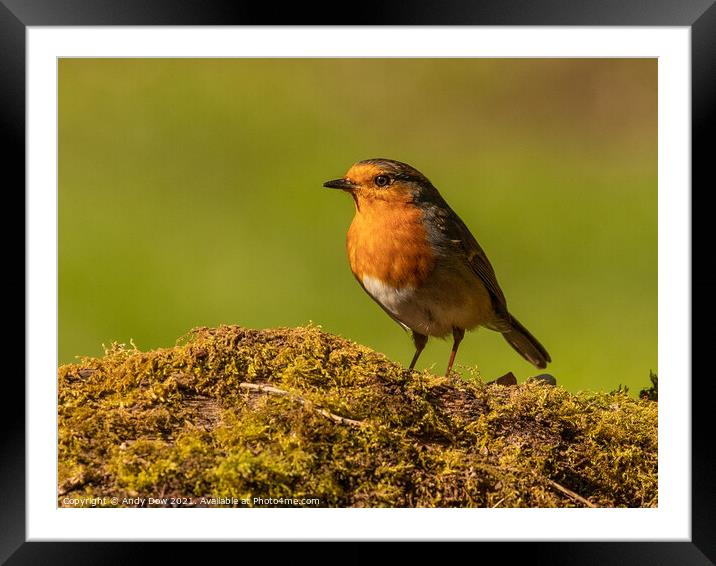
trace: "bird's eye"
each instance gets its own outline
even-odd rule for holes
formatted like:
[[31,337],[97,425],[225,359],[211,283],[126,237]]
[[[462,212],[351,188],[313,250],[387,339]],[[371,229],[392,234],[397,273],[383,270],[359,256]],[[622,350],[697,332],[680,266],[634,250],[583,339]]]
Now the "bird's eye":
[[374,181],[376,186],[383,187],[389,184],[390,180],[389,176],[383,175],[379,175],[375,177]]

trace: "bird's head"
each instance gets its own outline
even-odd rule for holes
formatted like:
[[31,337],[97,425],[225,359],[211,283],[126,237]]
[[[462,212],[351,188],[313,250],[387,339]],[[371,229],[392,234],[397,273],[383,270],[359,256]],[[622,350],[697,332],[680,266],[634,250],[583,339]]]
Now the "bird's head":
[[416,200],[426,191],[435,190],[429,180],[419,171],[407,164],[394,160],[379,158],[375,158],[357,162],[351,167],[343,178],[328,181],[324,183],[323,187],[338,189],[351,193],[357,205],[366,200],[378,200],[398,202],[403,202]]

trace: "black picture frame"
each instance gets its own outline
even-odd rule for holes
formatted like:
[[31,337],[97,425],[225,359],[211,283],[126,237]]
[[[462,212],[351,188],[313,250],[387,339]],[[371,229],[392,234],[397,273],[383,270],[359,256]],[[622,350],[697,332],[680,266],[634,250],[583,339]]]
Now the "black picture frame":
[[[261,3],[185,0],[0,0],[0,135],[4,140],[5,187],[6,219],[24,207],[25,164],[25,39],[27,26],[150,25],[362,25],[433,25],[684,26],[691,27],[692,99],[692,212],[708,211],[708,206],[693,207],[694,197],[714,186],[710,169],[713,151],[709,142],[714,130],[713,109],[716,98],[716,7],[713,0],[586,0],[494,0],[478,2],[455,0],[403,2],[396,0],[349,5],[350,15],[340,13],[340,4],[307,6],[303,3],[280,5]],[[716,491],[712,477],[716,467],[711,414],[713,378],[706,370],[699,372],[694,365],[691,378],[693,415],[692,426],[692,542],[641,542],[495,543],[482,545],[517,563],[521,558],[535,564],[710,564],[716,562]],[[0,562],[10,564],[120,564],[145,560],[158,550],[168,561],[180,553],[183,559],[218,559],[217,554],[228,549],[234,559],[239,558],[233,545],[221,545],[216,551],[185,544],[164,555],[163,544],[139,542],[116,543],[25,542],[25,387],[18,373],[6,371],[4,383],[5,402],[0,413]],[[303,555],[311,561],[364,562],[368,556],[383,552],[376,543],[355,543],[317,552],[283,546],[276,557]],[[713,296],[713,276],[708,262],[693,263],[692,277],[700,271],[699,283],[692,285],[692,301],[698,297],[698,318],[704,321],[711,312],[709,298]],[[711,329],[693,327],[692,351],[701,359],[712,350]],[[267,560],[266,545],[255,543],[241,543],[241,561]],[[11,299],[14,285],[25,296],[25,267],[22,277],[6,268],[7,304],[20,303]],[[443,547],[413,545],[411,550],[400,550],[402,556],[418,551],[422,559],[446,558]],[[693,258],[709,244],[709,236],[692,222]],[[4,250],[14,249],[13,239],[6,235]],[[21,202],[11,210],[8,197],[17,196]]]

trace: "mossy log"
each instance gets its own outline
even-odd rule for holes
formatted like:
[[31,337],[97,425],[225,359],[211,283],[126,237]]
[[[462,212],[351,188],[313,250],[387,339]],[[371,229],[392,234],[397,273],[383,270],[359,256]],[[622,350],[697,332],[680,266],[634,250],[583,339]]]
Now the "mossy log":
[[193,505],[304,505],[332,507],[499,507],[653,507],[657,505],[657,403],[644,399],[634,399],[621,392],[574,394],[539,381],[512,386],[484,385],[477,377],[438,377],[427,372],[411,372],[370,349],[313,327],[258,330],[226,326],[195,329],[174,347],[146,352],[114,343],[101,358],[88,358],[59,368],[59,505],[146,506]]

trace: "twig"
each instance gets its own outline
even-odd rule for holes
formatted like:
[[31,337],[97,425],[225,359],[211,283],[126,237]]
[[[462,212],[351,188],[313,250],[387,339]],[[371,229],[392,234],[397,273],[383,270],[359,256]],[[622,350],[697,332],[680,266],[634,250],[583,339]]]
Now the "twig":
[[[562,493],[574,500],[590,508],[597,508],[599,507],[582,496],[567,488],[548,478],[543,478],[535,473],[535,477],[541,480],[545,480],[550,485]],[[482,464],[480,467],[495,477],[502,479],[501,469],[487,464]],[[507,467],[503,469],[515,473],[524,473],[520,470],[515,468]],[[499,505],[505,499],[501,499],[495,506]]]
[[63,488],[58,488],[58,496],[63,496],[70,492],[80,488],[86,485],[90,482],[82,478],[83,479],[67,482]]
[[571,498],[583,504],[588,507],[593,508],[599,507],[588,500],[573,491],[568,489],[554,481],[550,479],[547,479],[547,482],[556,489]]
[[341,424],[348,424],[354,426],[363,426],[364,422],[351,419],[334,414],[320,407],[315,406],[312,402],[297,395],[287,391],[266,385],[242,382],[238,385],[244,389],[253,390],[290,398],[313,410],[335,422]]

